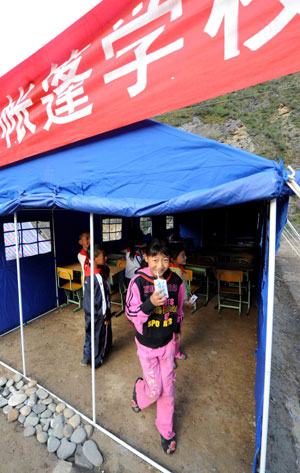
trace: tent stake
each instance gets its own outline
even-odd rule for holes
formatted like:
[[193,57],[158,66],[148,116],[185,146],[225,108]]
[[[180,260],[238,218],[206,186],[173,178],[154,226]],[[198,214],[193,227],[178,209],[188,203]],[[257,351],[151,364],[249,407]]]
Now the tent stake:
[[23,318],[23,311],[22,302],[21,283],[20,268],[19,253],[18,234],[17,225],[17,214],[15,211],[14,214],[15,238],[16,256],[17,274],[18,294],[19,310],[20,328],[21,342],[22,352],[23,374],[25,377],[26,375],[26,364],[25,353],[24,341]]
[[265,473],[267,444],[268,427],[269,407],[270,390],[271,370],[272,343],[273,321],[274,293],[275,271],[275,257],[276,235],[276,199],[272,199],[270,205],[269,230],[269,244],[268,267],[268,291],[267,314],[266,337],[265,369],[264,382],[263,412],[262,425],[261,445],[260,462],[260,473]]
[[[159,471],[163,473],[173,473],[151,459],[130,445],[125,442],[109,431],[95,422],[58,396],[39,384],[37,386],[47,392],[51,396],[55,398],[59,401],[65,404],[68,408],[72,409],[75,413],[81,416],[81,418],[90,424],[95,428],[125,448],[129,451],[149,464],[155,468]],[[30,378],[24,375],[0,360],[0,365],[9,370],[17,374],[22,375],[25,379],[30,380]]]

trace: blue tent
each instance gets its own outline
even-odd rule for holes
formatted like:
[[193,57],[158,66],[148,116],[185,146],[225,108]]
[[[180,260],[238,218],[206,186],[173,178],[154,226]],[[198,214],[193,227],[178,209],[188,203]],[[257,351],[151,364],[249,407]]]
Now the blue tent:
[[[278,163],[235,148],[149,120],[117,130],[34,157],[1,169],[0,174],[0,212],[1,222],[11,222],[14,211],[22,216],[23,209],[28,209],[27,219],[43,220],[43,212],[53,209],[66,209],[71,212],[78,211],[113,216],[134,217],[173,214],[226,206],[254,201],[277,199],[277,247],[286,218],[289,190],[285,184],[287,177],[283,167]],[[28,321],[39,314],[56,306],[56,299],[54,283],[55,277],[52,259],[46,254],[38,258],[22,258],[22,296],[24,303],[24,320]],[[264,385],[266,324],[268,274],[267,263],[269,254],[265,250],[260,283],[256,388],[256,451],[254,465],[260,448]],[[18,325],[17,282],[15,261],[6,261],[1,224],[0,229],[0,276],[1,284],[0,307],[0,334]],[[63,216],[61,224],[68,228],[68,217]],[[41,279],[40,274],[48,274]]]

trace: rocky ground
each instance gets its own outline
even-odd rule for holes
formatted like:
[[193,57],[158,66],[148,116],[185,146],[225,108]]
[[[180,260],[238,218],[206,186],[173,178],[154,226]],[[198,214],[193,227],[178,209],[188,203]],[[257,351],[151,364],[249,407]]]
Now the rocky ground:
[[[139,374],[134,345],[127,343],[131,333],[121,316],[117,319],[114,328],[115,342],[119,344],[107,365],[107,371],[97,371],[96,380],[98,392],[102,387],[109,391],[97,398],[98,421],[112,428],[119,436],[164,465],[169,471],[195,473],[250,473],[254,447],[253,403],[255,330],[255,312],[252,308],[249,319],[224,314],[222,321],[215,316],[213,300],[207,310],[200,309],[198,316],[187,316],[185,346],[189,355],[185,370],[182,363],[177,369],[176,393],[177,405],[176,422],[180,440],[178,451],[172,459],[167,459],[160,452],[154,425],[153,409],[139,417],[131,413],[127,403],[132,387],[132,378]],[[299,407],[300,315],[300,296],[299,285],[300,261],[284,243],[276,259],[276,291],[274,321],[271,394],[267,470],[272,473],[299,473],[300,438],[299,425],[300,411]],[[80,400],[79,408],[89,414],[90,398],[90,373],[73,362],[80,359],[81,346],[72,348],[77,333],[82,336],[78,326],[80,315],[70,313],[64,318],[62,313],[40,319],[27,327],[25,331],[29,370],[39,365],[38,378],[51,387],[55,386],[57,393],[73,405]],[[47,451],[47,447],[39,442],[35,436],[24,438],[24,426],[17,421],[9,423],[5,414],[0,411],[0,473],[63,473],[87,471]],[[92,436],[104,455],[104,464],[94,471],[109,473],[153,473],[157,470],[144,462],[97,430]],[[18,352],[19,334],[15,332],[0,340],[0,357],[20,369],[21,365]],[[68,335],[69,341],[61,352],[59,339],[52,359],[47,345],[59,337],[54,328],[65,324],[70,316]],[[14,376],[0,366],[0,376]],[[199,393],[186,389],[192,382],[194,387],[199,386]],[[126,394],[125,398],[116,404],[116,399],[120,398],[120,391]],[[47,329],[47,343],[41,339]],[[120,368],[120,350],[124,355]],[[63,352],[65,357],[63,366],[60,360]],[[28,340],[31,332],[34,338]],[[105,404],[106,412],[100,406]]]

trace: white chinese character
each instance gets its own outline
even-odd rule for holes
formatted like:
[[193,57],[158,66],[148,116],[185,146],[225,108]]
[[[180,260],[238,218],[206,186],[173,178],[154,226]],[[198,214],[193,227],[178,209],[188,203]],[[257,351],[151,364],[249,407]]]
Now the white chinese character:
[[[142,37],[128,46],[114,53],[114,48],[113,43],[166,14],[170,11],[170,20],[173,21],[182,15],[182,0],[166,0],[159,5],[159,0],[150,0],[148,10],[143,14],[122,26],[124,20],[120,19],[113,27],[114,31],[102,39],[102,44],[106,60],[110,59],[115,56],[117,58],[133,49],[135,54],[136,59],[128,64],[125,65],[108,73],[104,74],[104,82],[108,83],[129,73],[135,70],[137,71],[137,83],[127,88],[130,97],[133,97],[145,89],[147,82],[147,65],[183,47],[184,40],[181,38],[154,52],[147,55],[147,50],[153,42],[165,29],[165,25],[161,26],[145,36]],[[132,16],[136,16],[143,8],[142,2],[136,6],[132,12]]]
[[238,46],[238,23],[239,3],[241,2],[244,7],[250,4],[252,0],[214,0],[212,11],[209,19],[205,27],[204,31],[212,37],[216,35],[224,18],[224,59],[226,60],[239,55],[240,53]]
[[7,147],[11,148],[10,134],[14,131],[15,127],[17,132],[17,137],[18,143],[21,143],[26,133],[25,126],[31,133],[35,133],[36,126],[29,121],[29,114],[27,108],[32,105],[32,100],[27,98],[27,97],[30,92],[35,86],[31,83],[28,90],[24,95],[24,89],[20,86],[19,91],[20,95],[17,101],[13,101],[11,96],[7,96],[9,103],[2,111],[0,117],[0,126],[2,129],[2,134],[1,138],[6,138]]
[[281,30],[285,28],[292,19],[298,14],[300,14],[300,0],[280,0],[284,7],[277,17],[258,33],[248,40],[244,42],[245,46],[252,50],[256,50],[258,49],[278,34]]
[[[46,111],[47,109],[48,120],[44,126],[44,129],[49,130],[52,123],[61,124],[65,124],[91,114],[92,110],[93,104],[88,105],[76,111],[74,110],[88,101],[88,95],[83,96],[84,90],[82,85],[84,80],[90,77],[92,69],[80,74],[76,75],[77,70],[81,59],[81,54],[91,45],[89,45],[81,51],[73,51],[69,60],[64,63],[60,66],[52,65],[50,74],[41,84],[46,93],[49,89],[48,81],[52,78],[50,86],[55,87],[51,93],[41,99],[42,103],[47,104]],[[53,112],[52,108],[53,103],[55,108]]]

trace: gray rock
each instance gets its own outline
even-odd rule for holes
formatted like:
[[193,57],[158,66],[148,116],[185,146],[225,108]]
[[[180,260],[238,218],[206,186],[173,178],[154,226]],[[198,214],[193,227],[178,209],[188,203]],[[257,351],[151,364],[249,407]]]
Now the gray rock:
[[52,413],[56,412],[56,404],[53,402],[49,404],[48,407]]
[[45,421],[45,423],[43,425],[43,431],[48,432],[50,425],[50,419],[41,419]]
[[8,388],[10,387],[14,384],[14,380],[13,379],[9,379],[6,384],[7,389]]
[[49,436],[48,439],[47,444],[47,448],[49,453],[54,453],[59,447],[61,442],[60,441],[60,440],[53,436]]
[[23,403],[25,402],[21,403],[14,407],[16,407],[16,409],[20,410],[23,406],[24,408],[25,403]]
[[7,405],[5,407],[4,405],[3,412],[6,416],[10,410],[13,409],[11,406]]
[[61,413],[63,412],[66,407],[64,403],[60,402],[62,403],[59,403],[56,407],[56,412],[60,414]]
[[72,426],[68,424],[66,426],[65,424],[63,431],[64,435],[66,438],[70,438],[73,433],[74,430]]
[[38,397],[38,398],[43,400],[47,398],[48,397],[48,393],[44,390],[41,388],[39,388],[36,393]]
[[20,414],[18,418],[18,421],[23,424],[24,424],[26,417],[24,415]]
[[45,399],[41,400],[41,403],[45,405],[49,405],[49,404],[53,403],[53,398],[49,397],[48,397]]
[[24,432],[24,436],[27,437],[31,436],[35,434],[35,427],[34,427],[30,425],[26,427],[25,426]]
[[73,410],[69,408],[65,408],[63,412],[64,415],[66,419],[70,419],[73,415],[74,417],[74,412]]
[[39,416],[44,419],[45,418],[50,418],[52,415],[52,411],[49,409],[47,409]]
[[0,408],[1,408],[7,405],[8,404],[8,400],[4,397],[1,395],[0,396]]
[[65,419],[63,414],[60,414],[56,416],[51,422],[51,427],[55,428],[56,426],[56,425],[60,424],[64,425],[65,423]]
[[88,440],[84,442],[83,447],[83,453],[88,460],[95,466],[100,466],[103,462],[103,458],[96,444],[93,440]]
[[87,439],[88,439],[92,436],[93,432],[93,426],[89,424],[85,424],[87,425],[84,425],[84,427],[86,431],[87,435]]
[[26,401],[27,397],[27,395],[23,393],[16,393],[9,399],[8,404],[13,407],[18,405]]
[[77,445],[75,456],[75,465],[76,465],[83,468],[90,469],[90,470],[93,469],[94,465],[87,459],[83,453],[83,450],[81,445]]
[[37,424],[35,428],[36,430],[36,434],[37,434],[43,431],[43,426],[41,424]]
[[5,397],[7,397],[10,393],[9,389],[5,387],[2,392],[2,396]]
[[64,426],[62,423],[60,423],[55,426],[55,427],[52,435],[58,438],[59,439],[65,438],[64,437],[64,432],[63,434]]
[[0,387],[5,386],[8,380],[6,380],[8,379],[4,377],[0,377]]
[[17,391],[13,385],[9,386],[8,391],[9,389],[10,393],[16,393]]
[[76,448],[76,444],[72,442],[70,442],[65,438],[63,438],[59,447],[56,453],[57,453],[57,457],[60,459],[65,460],[70,457],[74,453]]
[[33,406],[34,405],[37,403],[37,395],[35,394],[31,394],[29,397],[29,405]]
[[17,420],[19,415],[19,411],[15,408],[11,409],[8,413],[8,417],[7,415],[8,421],[9,422],[13,422]]
[[25,424],[24,422],[25,427],[29,426],[33,426],[34,427],[39,423],[39,419],[38,416],[37,416],[32,413],[27,417],[26,416]]
[[25,381],[21,380],[16,384],[16,389],[18,389],[18,390],[22,388],[24,386],[24,382]]
[[26,405],[20,409],[20,413],[24,416],[26,417],[30,414],[31,410],[31,406],[30,405]]
[[80,414],[76,414],[74,415],[68,420],[68,424],[69,424],[75,429],[80,425],[81,419],[79,415]]
[[37,434],[37,439],[41,444],[42,442],[42,444],[47,442],[48,438],[48,434],[45,432],[41,432]]
[[77,444],[79,444],[85,441],[87,436],[85,429],[81,427],[78,427],[74,432],[70,438],[71,442],[73,442]]
[[46,406],[41,404],[36,404],[32,406],[32,410],[36,415],[41,414],[46,410]]
[[18,383],[21,379],[22,381],[22,375],[17,373],[18,374],[15,374],[13,378],[14,382]]
[[36,387],[32,387],[27,389],[26,389],[25,393],[29,396],[32,394],[35,394],[37,392],[37,388]]

